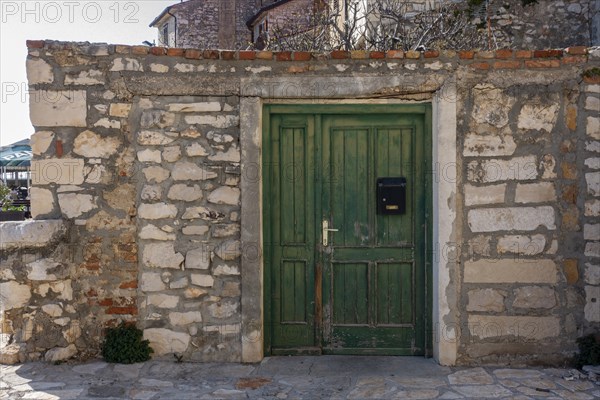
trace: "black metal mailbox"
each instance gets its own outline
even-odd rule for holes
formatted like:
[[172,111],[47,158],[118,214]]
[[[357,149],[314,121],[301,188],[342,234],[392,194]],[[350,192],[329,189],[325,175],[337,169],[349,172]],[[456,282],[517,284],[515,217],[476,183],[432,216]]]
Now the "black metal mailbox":
[[385,177],[377,179],[377,213],[384,215],[391,215],[406,214],[406,186],[407,182],[405,177]]

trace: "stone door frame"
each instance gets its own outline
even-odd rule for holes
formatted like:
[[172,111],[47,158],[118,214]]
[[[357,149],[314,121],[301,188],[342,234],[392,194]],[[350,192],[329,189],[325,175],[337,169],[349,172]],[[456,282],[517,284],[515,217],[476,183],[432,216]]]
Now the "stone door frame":
[[[267,78],[258,79],[254,78],[242,79],[240,104],[241,188],[241,239],[242,249],[241,272],[242,289],[241,302],[242,334],[242,362],[259,362],[264,358],[263,313],[263,272],[262,239],[263,235],[262,218],[262,180],[261,163],[262,119],[263,105],[270,102],[281,103],[382,104],[404,104],[417,101],[433,103],[432,119],[432,158],[433,220],[432,313],[433,356],[441,365],[454,365],[456,361],[459,335],[457,309],[456,282],[450,281],[457,264],[452,256],[460,237],[460,224],[455,221],[461,197],[457,190],[460,178],[457,167],[456,134],[456,109],[457,97],[455,83],[449,80],[426,92],[413,85],[411,77],[385,76],[356,78],[289,77],[284,81]],[[379,93],[386,88],[399,86],[406,89],[407,94],[395,98],[377,99],[372,93]]]

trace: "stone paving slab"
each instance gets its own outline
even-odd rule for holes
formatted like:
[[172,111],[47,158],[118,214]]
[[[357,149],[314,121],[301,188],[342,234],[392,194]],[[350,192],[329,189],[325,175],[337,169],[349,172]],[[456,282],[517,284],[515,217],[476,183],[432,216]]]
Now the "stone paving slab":
[[321,356],[317,357],[270,357],[257,364],[199,363],[182,363],[155,361],[131,365],[108,364],[102,361],[93,361],[81,364],[71,363],[56,365],[41,362],[12,366],[0,366],[0,399],[73,400],[147,400],[170,399],[176,400],[197,399],[438,399],[600,399],[600,384],[585,377],[573,380],[571,370],[551,368],[498,368],[492,367],[452,368],[440,366],[430,359],[410,357]]

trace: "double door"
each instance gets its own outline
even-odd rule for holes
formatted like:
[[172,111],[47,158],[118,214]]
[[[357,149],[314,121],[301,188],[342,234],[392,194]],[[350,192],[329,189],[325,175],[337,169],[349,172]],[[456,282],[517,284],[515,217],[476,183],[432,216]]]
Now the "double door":
[[265,315],[265,349],[267,354],[383,354],[416,355],[425,354],[428,347],[429,314],[427,296],[429,261],[427,241],[430,231],[428,213],[430,206],[430,105],[400,106],[301,106],[269,105],[265,107],[263,139],[263,198],[265,269],[264,283]]

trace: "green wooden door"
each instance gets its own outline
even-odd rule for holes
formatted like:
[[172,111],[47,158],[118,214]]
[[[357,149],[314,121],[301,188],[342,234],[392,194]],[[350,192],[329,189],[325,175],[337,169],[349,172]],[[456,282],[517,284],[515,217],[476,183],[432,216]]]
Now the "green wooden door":
[[[270,106],[265,109],[264,154],[265,292],[266,354],[315,353],[356,354],[425,354],[428,343],[426,336],[429,311],[427,305],[427,274],[429,263],[426,246],[429,229],[427,218],[431,198],[426,174],[430,151],[429,106],[338,107],[334,106]],[[376,179],[383,177],[406,177],[406,213],[402,215],[379,215],[376,206]],[[324,224],[338,231],[324,231]]]

